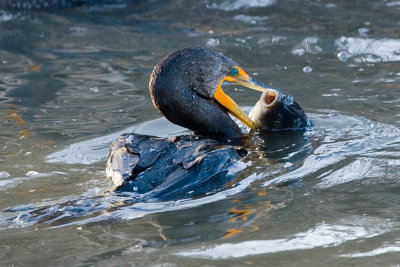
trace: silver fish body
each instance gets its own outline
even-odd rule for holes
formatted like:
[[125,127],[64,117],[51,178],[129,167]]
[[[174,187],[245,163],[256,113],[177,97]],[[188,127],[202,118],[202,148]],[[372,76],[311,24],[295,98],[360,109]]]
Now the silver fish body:
[[258,130],[268,130],[272,131],[283,130],[304,130],[311,126],[311,122],[301,107],[294,99],[291,95],[286,95],[275,89],[268,89],[264,91],[259,100],[252,109],[249,116],[254,122]]

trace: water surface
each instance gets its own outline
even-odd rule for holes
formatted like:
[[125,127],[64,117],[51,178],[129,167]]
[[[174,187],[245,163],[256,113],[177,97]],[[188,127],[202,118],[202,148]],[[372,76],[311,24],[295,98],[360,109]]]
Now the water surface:
[[[289,265],[393,265],[399,263],[400,239],[400,196],[399,192],[400,154],[400,21],[400,4],[395,1],[292,1],[257,0],[155,1],[130,1],[50,11],[28,11],[0,10],[0,210],[0,262],[4,264],[67,265],[118,265],[122,263],[142,265],[187,265],[202,264],[211,266],[252,264]],[[235,178],[223,188],[198,196],[172,201],[139,202],[131,194],[103,194],[110,184],[105,175],[105,163],[110,143],[122,133],[131,131],[165,137],[189,133],[184,129],[173,125],[162,119],[151,103],[148,91],[148,79],[154,65],[169,52],[187,46],[200,46],[216,50],[236,60],[255,78],[293,95],[313,120],[315,127],[303,135],[286,133],[252,137],[254,153],[236,164],[231,171]],[[259,93],[230,85],[226,90],[247,111],[258,100]]]

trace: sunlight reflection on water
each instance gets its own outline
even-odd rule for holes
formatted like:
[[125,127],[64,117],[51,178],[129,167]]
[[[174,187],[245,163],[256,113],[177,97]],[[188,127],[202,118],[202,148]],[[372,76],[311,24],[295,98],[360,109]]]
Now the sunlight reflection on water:
[[360,239],[370,238],[390,231],[397,226],[396,224],[373,217],[352,218],[344,219],[336,224],[320,224],[305,232],[298,233],[285,239],[265,240],[255,240],[232,244],[233,243],[226,243],[209,248],[178,252],[176,255],[181,256],[197,258],[203,258],[222,259],[246,257],[252,255],[274,253],[295,250],[301,250],[310,249],[318,247],[337,246],[345,242]]
[[371,63],[380,62],[391,62],[400,61],[400,39],[374,39],[366,38],[346,37],[342,36],[341,38],[335,41],[335,46],[336,44],[338,50],[346,51],[353,57],[356,62],[367,62]]

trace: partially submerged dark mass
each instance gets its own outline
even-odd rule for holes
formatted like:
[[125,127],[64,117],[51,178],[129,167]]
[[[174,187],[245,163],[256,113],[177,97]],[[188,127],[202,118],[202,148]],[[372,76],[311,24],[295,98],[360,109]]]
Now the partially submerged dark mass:
[[164,199],[170,196],[188,196],[188,192],[192,191],[198,194],[210,191],[224,185],[230,179],[227,175],[229,167],[247,153],[244,149],[240,149],[231,145],[225,145],[213,139],[199,139],[193,135],[182,136],[171,138],[161,138],[135,134],[123,134],[115,141],[111,147],[107,164],[107,174],[114,184],[117,191],[128,191],[143,194],[147,193],[150,198]]

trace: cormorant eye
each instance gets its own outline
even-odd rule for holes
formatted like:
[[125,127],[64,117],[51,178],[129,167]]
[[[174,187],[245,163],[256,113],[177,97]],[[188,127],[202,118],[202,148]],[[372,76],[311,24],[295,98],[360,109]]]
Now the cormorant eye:
[[237,68],[233,68],[231,71],[231,75],[232,77],[236,77],[238,74],[238,69]]

